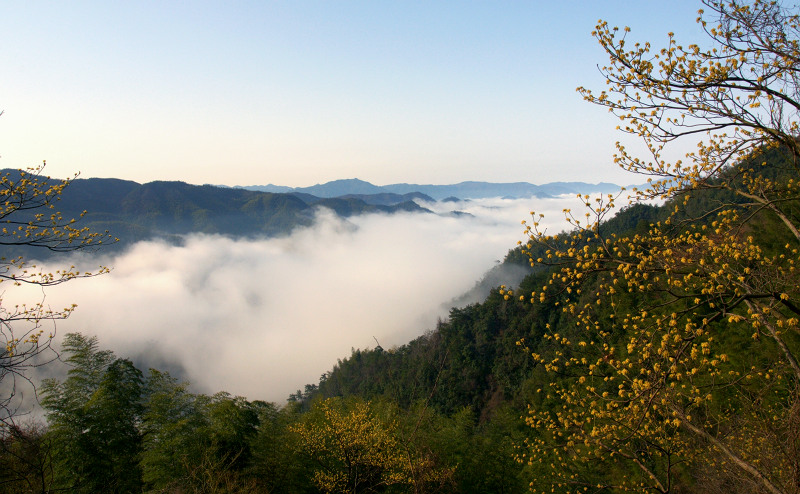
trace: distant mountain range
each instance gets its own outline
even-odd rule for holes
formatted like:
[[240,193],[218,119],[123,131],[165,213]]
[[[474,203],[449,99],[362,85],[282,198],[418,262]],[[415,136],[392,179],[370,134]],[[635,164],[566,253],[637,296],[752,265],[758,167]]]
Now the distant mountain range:
[[350,195],[363,196],[367,195],[420,193],[437,200],[453,197],[461,199],[474,199],[496,197],[521,198],[534,197],[550,197],[566,194],[589,193],[595,192],[610,193],[619,191],[620,186],[612,183],[558,182],[537,185],[525,182],[495,183],[470,181],[447,185],[426,185],[405,183],[377,186],[359,179],[342,179],[312,186],[295,188],[276,185],[257,185],[236,187],[248,190],[276,193],[293,193],[310,194],[317,197],[328,198]]
[[[206,185],[199,186],[175,181],[157,181],[144,184],[118,179],[91,178],[74,180],[64,191],[56,207],[65,218],[78,218],[84,210],[88,212],[79,223],[95,231],[108,231],[121,240],[114,248],[119,249],[138,241],[160,237],[179,242],[182,235],[193,233],[219,234],[237,237],[278,236],[287,234],[296,228],[310,225],[318,208],[323,207],[331,210],[340,217],[379,212],[390,214],[400,212],[433,213],[419,204],[439,200],[450,201],[492,197],[548,197],[561,194],[615,191],[620,188],[613,184],[588,184],[580,182],[559,182],[539,186],[527,183],[496,184],[483,182],[464,182],[452,185],[427,185],[397,184],[379,187],[357,179],[335,181],[310,187],[296,188],[273,186],[229,187]],[[18,177],[19,170],[1,170],[15,181]],[[15,247],[0,248],[0,255],[11,255]],[[25,220],[24,214],[20,213],[16,220]],[[450,215],[466,215],[453,210]]]
[[[157,181],[144,184],[118,179],[92,178],[74,180],[65,189],[55,206],[64,218],[80,218],[82,211],[88,211],[78,224],[100,232],[107,230],[121,240],[111,249],[120,249],[137,241],[155,238],[164,238],[180,243],[181,236],[190,233],[220,234],[235,237],[273,237],[287,234],[296,228],[311,225],[317,210],[321,207],[329,209],[341,217],[380,212],[388,214],[399,212],[432,213],[416,203],[414,199],[433,201],[430,197],[418,193],[404,194],[377,194],[373,196],[346,195],[339,197],[325,198],[303,193],[272,193],[205,185],[201,186],[173,181]],[[4,246],[0,238],[0,255],[7,257],[20,254],[49,257],[49,253],[42,249],[31,250],[24,247]],[[16,212],[15,221],[27,222],[38,210]],[[19,170],[1,170],[2,174],[8,173],[12,182],[19,179]]]

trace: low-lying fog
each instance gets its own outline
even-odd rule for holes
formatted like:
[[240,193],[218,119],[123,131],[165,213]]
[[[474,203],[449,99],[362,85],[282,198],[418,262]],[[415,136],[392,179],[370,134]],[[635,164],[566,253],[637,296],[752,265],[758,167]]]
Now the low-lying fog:
[[[522,221],[530,218],[529,211],[543,212],[551,234],[564,228],[563,207],[580,208],[579,202],[572,197],[563,199],[479,200],[457,203],[422,204],[442,215],[426,214],[365,215],[343,220],[326,211],[320,211],[315,226],[297,231],[289,237],[257,240],[236,240],[215,236],[190,236],[181,247],[158,242],[140,242],[118,256],[91,261],[111,267],[112,273],[94,278],[76,280],[46,290],[46,303],[54,308],[76,303],[79,307],[68,320],[58,322],[58,336],[72,331],[98,336],[101,348],[107,348],[142,365],[168,370],[191,382],[197,392],[211,393],[222,390],[245,397],[283,403],[289,394],[309,383],[317,383],[320,376],[356,348],[375,347],[375,337],[384,348],[401,345],[435,327],[438,318],[446,318],[450,301],[467,291],[523,237]],[[41,292],[18,293],[15,288],[4,295],[4,302],[40,300]],[[447,216],[452,209],[473,215]],[[92,269],[84,259],[81,267]]]

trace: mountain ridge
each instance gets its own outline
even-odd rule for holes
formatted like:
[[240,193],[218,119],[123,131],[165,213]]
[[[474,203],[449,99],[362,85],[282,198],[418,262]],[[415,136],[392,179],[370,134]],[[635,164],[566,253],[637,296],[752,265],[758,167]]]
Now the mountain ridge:
[[[395,184],[388,186],[377,186],[359,179],[342,179],[309,187],[291,189],[274,186],[233,187],[191,184],[181,181],[154,181],[143,184],[133,181],[114,178],[77,178],[72,180],[61,196],[56,207],[65,217],[82,218],[81,225],[96,231],[109,231],[121,240],[113,248],[119,248],[137,241],[154,238],[178,239],[183,235],[194,233],[227,235],[235,237],[278,236],[291,233],[295,228],[310,226],[319,207],[330,209],[341,218],[370,213],[432,213],[423,205],[446,199],[452,201],[494,197],[550,197],[561,194],[619,190],[618,186],[611,184],[589,184],[581,182],[560,182],[538,186],[527,182],[497,183],[469,181],[448,185]],[[14,180],[19,170],[0,170]],[[264,188],[280,189],[284,192],[268,192]],[[451,215],[465,215],[452,210]],[[48,181],[58,179],[39,177]]]
[[[342,218],[371,213],[433,213],[416,203],[413,199],[432,200],[428,196],[387,194],[327,198],[297,193],[272,193],[209,185],[195,185],[180,181],[154,181],[143,184],[132,181],[113,178],[73,178],[53,205],[66,218],[79,218],[79,225],[98,232],[107,231],[120,240],[109,247],[115,250],[128,246],[137,241],[161,238],[176,242],[184,235],[196,233],[237,237],[273,237],[290,234],[294,229],[311,225],[319,208],[327,208]],[[13,257],[30,254],[24,246],[0,245],[0,254]],[[0,172],[12,181],[21,180],[20,170],[6,169]],[[33,212],[21,209],[17,221],[33,221]],[[54,183],[59,180],[41,174],[38,178],[42,183]],[[50,253],[38,250],[34,255],[47,257]]]
[[237,188],[262,192],[283,193],[302,193],[324,198],[330,198],[350,195],[403,194],[419,193],[424,194],[436,200],[440,200],[450,197],[457,197],[461,199],[477,199],[493,197],[524,198],[531,197],[545,198],[566,194],[589,193],[609,193],[618,192],[621,186],[606,182],[593,183],[581,182],[552,182],[538,185],[527,182],[499,182],[465,181],[454,184],[445,184],[441,185],[400,183],[378,186],[357,178],[351,179],[340,179],[305,187],[290,187],[270,184],[266,185],[234,186]]

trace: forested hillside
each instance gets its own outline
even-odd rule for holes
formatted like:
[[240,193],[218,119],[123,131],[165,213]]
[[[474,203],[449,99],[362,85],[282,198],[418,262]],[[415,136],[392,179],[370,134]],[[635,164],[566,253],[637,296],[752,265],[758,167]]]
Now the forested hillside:
[[[311,226],[318,208],[328,208],[343,217],[369,213],[431,212],[412,201],[418,196],[321,198],[309,195],[258,192],[240,189],[193,185],[182,182],[166,182],[160,181],[143,184],[125,180],[92,178],[72,180],[58,197],[57,205],[62,217],[81,218],[81,226],[96,231],[111,231],[118,240],[109,248],[118,249],[128,247],[137,241],[153,239],[157,237],[178,240],[181,235],[196,233],[227,235],[237,237],[269,237],[287,235],[297,228]],[[6,250],[7,257],[31,251],[23,249],[11,250]],[[19,175],[19,170],[6,170],[10,175]],[[18,211],[21,222],[28,211]]]

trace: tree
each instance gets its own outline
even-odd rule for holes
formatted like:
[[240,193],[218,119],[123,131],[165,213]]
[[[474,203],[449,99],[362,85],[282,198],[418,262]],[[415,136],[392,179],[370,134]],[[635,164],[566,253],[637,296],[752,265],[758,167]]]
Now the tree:
[[[74,218],[64,219],[54,207],[70,180],[52,181],[42,174],[44,165],[20,172],[18,179],[13,171],[0,174],[0,246],[3,250],[0,259],[0,281],[4,294],[22,285],[33,285],[44,287],[60,284],[78,278],[95,276],[107,272],[105,267],[92,272],[80,272],[73,266],[53,272],[45,272],[27,259],[24,255],[43,250],[54,252],[71,252],[115,241],[108,233],[93,233],[87,228],[78,228]],[[75,305],[60,309],[51,309],[43,300],[23,305],[0,305],[0,342],[5,343],[0,349],[0,382],[5,387],[0,400],[0,420],[11,427],[19,405],[17,398],[19,385],[28,381],[26,371],[47,361],[47,352],[55,335],[55,322],[68,317],[75,310]],[[55,358],[54,351],[48,358]]]
[[144,449],[141,459],[144,481],[156,490],[163,489],[171,485],[175,485],[187,478],[189,465],[200,462],[201,452],[205,445],[205,440],[197,433],[206,424],[196,396],[188,392],[188,383],[180,383],[167,373],[151,369],[148,377],[145,410],[142,421]]
[[115,358],[112,352],[98,350],[96,338],[89,338],[71,332],[64,337],[64,353],[68,354],[67,362],[72,366],[64,383],[53,379],[45,380],[42,385],[42,404],[46,411],[49,425],[49,436],[52,440],[56,487],[74,492],[140,492],[142,483],[139,462],[141,439],[139,428],[142,412],[143,381],[141,372],[128,360]]
[[[559,306],[574,326],[549,328],[550,351],[533,355],[553,377],[526,419],[534,430],[523,460],[540,471],[534,483],[538,488],[571,490],[604,488],[672,492],[679,481],[710,489],[713,484],[729,491],[800,492],[800,332],[800,278],[798,271],[800,240],[800,146],[798,122],[800,107],[800,19],[795,11],[773,1],[704,1],[716,20],[711,23],[701,9],[698,21],[709,36],[710,48],[678,45],[671,33],[666,48],[654,53],[649,43],[626,45],[628,33],[599,22],[595,35],[611,61],[602,69],[610,88],[598,94],[579,87],[586,100],[606,107],[623,121],[619,130],[642,138],[651,155],[646,159],[631,155],[620,142],[615,161],[627,170],[648,176],[649,187],[638,192],[638,199],[663,198],[670,214],[638,233],[615,235],[605,231],[603,221],[610,215],[619,196],[580,197],[587,209],[585,220],[565,211],[576,228],[570,235],[550,236],[539,230],[537,217],[526,227],[531,264],[554,265],[552,276],[541,289],[519,299]],[[697,150],[674,162],[664,156],[673,143],[699,137]]]
[[412,445],[403,443],[399,437],[397,421],[391,417],[384,419],[378,415],[369,402],[331,398],[315,404],[312,408],[292,430],[298,434],[301,451],[315,462],[318,466],[313,475],[313,482],[321,491],[335,493],[357,493],[380,492],[391,486],[407,486],[415,492],[422,492],[427,484],[439,484],[449,479],[450,471],[435,468],[429,458],[414,449]]
[[249,472],[258,482],[264,492],[291,492],[296,493],[319,492],[312,484],[309,474],[316,466],[305,458],[297,454],[299,447],[299,436],[291,431],[291,427],[298,423],[303,412],[299,403],[289,400],[285,406],[279,407],[273,403],[258,402],[259,425],[257,435],[251,440],[252,457]]
[[250,443],[259,425],[258,407],[239,397],[232,397],[226,393],[218,393],[211,397],[188,393],[188,383],[178,381],[167,373],[151,369],[149,374],[141,424],[143,435],[143,450],[140,456],[144,483],[156,492],[254,492],[254,481],[244,478],[245,465],[250,461]]
[[51,450],[52,443],[46,435],[44,426],[32,422],[5,428],[0,439],[0,493],[39,493],[44,494],[50,492],[53,474]]

